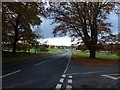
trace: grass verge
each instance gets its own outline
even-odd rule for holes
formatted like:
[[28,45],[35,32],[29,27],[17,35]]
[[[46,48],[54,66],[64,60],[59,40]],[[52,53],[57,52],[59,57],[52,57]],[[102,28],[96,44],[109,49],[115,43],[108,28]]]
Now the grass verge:
[[[96,54],[96,58],[107,59],[119,59],[120,57],[120,56],[114,55],[116,54],[105,53],[101,53],[97,52]],[[83,57],[89,57],[89,52],[82,51],[82,53],[80,50],[76,50],[72,53],[75,55]]]
[[88,66],[116,66],[120,65],[120,62],[118,61],[120,57],[116,55],[112,54],[101,53],[97,53],[96,58],[95,59],[91,58],[89,58],[89,53],[87,52],[81,52],[77,50],[73,52],[72,59],[73,60],[77,63]]
[[2,64],[6,64],[15,63],[22,62],[30,60],[37,58],[41,58],[55,55],[63,53],[65,50],[63,49],[49,49],[49,51],[48,52],[36,53],[37,54],[33,53],[28,53],[22,52],[18,52],[15,54],[14,54],[10,52],[6,52],[6,51],[2,53]]

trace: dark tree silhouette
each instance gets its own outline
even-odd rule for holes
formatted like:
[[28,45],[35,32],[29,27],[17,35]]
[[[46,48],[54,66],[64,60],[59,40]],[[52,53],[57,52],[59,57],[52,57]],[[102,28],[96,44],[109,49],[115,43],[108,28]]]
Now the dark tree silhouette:
[[47,10],[50,18],[52,18],[54,21],[54,23],[58,23],[58,24],[55,28],[53,32],[54,35],[59,35],[61,36],[70,35],[71,37],[78,38],[82,39],[84,43],[88,49],[90,53],[90,58],[95,58],[96,54],[96,48],[98,40],[98,36],[102,35],[103,34],[110,34],[111,32],[110,28],[108,27],[111,27],[111,24],[105,21],[109,17],[107,17],[110,13],[115,7],[115,3],[109,2],[52,2],[54,3],[50,3],[50,5]]
[[[33,39],[35,39],[35,38],[31,29],[30,26],[31,24],[31,26],[38,25],[42,22],[38,16],[36,15],[44,15],[43,12],[43,5],[42,3],[28,2],[3,2],[2,5],[2,29],[3,27],[2,34],[3,34],[2,37],[3,38],[2,42],[4,43],[8,43],[12,44],[12,52],[14,53],[16,52],[16,48],[17,42],[21,39],[23,39],[29,41],[31,37],[33,36],[32,40]],[[29,40],[27,40],[28,38]]]

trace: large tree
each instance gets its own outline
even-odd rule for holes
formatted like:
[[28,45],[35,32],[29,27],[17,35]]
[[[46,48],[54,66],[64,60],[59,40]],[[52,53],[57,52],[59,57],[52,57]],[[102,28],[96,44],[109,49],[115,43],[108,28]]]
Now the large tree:
[[48,8],[49,9],[47,9],[50,14],[49,13],[50,18],[54,19],[54,22],[57,23],[58,23],[53,32],[54,35],[62,35],[62,36],[66,35],[70,35],[70,36],[75,38],[82,39],[84,43],[88,49],[90,53],[90,58],[95,58],[96,54],[96,48],[98,40],[98,37],[100,37],[111,33],[110,26],[111,28],[111,24],[105,21],[109,18],[107,17],[114,8],[115,7],[115,3],[109,2],[52,2]]
[[[39,15],[44,15],[43,12],[43,5],[42,3],[28,2],[3,2],[2,5],[2,29],[3,27],[2,34],[3,34],[2,37],[3,39],[2,40],[3,44],[4,42],[11,43],[12,45],[12,52],[15,53],[16,51],[16,47],[18,40],[22,39],[28,41],[30,40],[27,40],[33,36],[35,35],[29,36],[32,34],[33,34],[31,29],[30,26],[38,25],[42,22],[38,16]],[[35,39],[35,37],[32,38]]]

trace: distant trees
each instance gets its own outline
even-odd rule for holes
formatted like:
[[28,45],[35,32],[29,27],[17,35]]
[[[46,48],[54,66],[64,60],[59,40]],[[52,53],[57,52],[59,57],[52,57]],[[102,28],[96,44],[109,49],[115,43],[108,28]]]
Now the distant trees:
[[81,44],[83,45],[78,45],[76,49],[79,50],[84,51],[88,50],[86,46],[84,45],[86,44]]
[[88,49],[90,53],[90,58],[95,58],[96,54],[96,52],[95,54],[97,48],[98,36],[100,36],[100,37],[111,33],[111,31],[109,27],[111,27],[111,24],[107,22],[106,23],[107,15],[111,14],[110,13],[110,11],[112,11],[115,7],[115,3],[111,2],[104,1],[102,2],[56,2],[50,3],[50,6],[48,7],[48,11],[50,18],[54,19],[54,22],[59,24],[56,26],[53,32],[54,35],[58,35],[62,36],[69,35],[74,38],[81,39],[82,39],[84,43]]
[[44,45],[40,45],[39,49],[41,53],[42,52],[48,52],[48,45],[42,44]]
[[[120,34],[115,34],[117,35],[110,34],[112,35],[102,37],[105,39],[100,40],[98,45],[99,45],[98,49],[105,51],[108,51],[109,53],[113,53],[120,56],[120,37],[119,39],[120,35]],[[101,47],[101,48],[100,49],[100,47]]]
[[[119,37],[120,34],[114,34],[116,35],[112,35],[104,37],[104,39],[99,40],[98,44],[97,42],[96,51],[99,52],[107,52],[109,54],[110,53],[115,54],[120,56],[120,37],[119,39],[120,35]],[[80,43],[82,44],[78,45],[76,49],[79,50],[84,51],[88,50],[86,46],[84,45],[86,44]]]
[[28,2],[3,2],[2,5],[2,42],[3,46],[8,44],[12,46],[12,52],[14,53],[16,52],[17,44],[19,44],[19,42],[24,42],[25,45],[25,42],[28,46],[33,43],[37,41],[36,40],[37,36],[33,33],[30,27],[33,26],[38,25],[42,22],[38,16],[39,15],[44,15],[43,9],[43,5],[42,3]]
[[54,45],[49,45],[49,49],[50,47],[51,49],[57,47]]

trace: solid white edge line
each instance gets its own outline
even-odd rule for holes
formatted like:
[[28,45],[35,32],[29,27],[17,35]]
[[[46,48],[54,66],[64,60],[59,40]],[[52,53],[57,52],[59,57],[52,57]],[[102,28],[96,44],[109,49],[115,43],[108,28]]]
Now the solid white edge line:
[[69,73],[65,75],[70,75],[81,74],[91,74],[101,72],[103,71],[97,71],[95,72],[91,72],[79,73]]
[[106,74],[109,75],[120,75],[120,73],[115,73],[117,74]]
[[80,74],[82,73],[69,73],[65,75],[71,75]]
[[58,90],[60,90],[62,86],[62,84],[57,84],[55,89]]
[[109,78],[115,80],[119,79],[120,77],[117,78],[112,76],[106,75],[101,75],[101,76]]
[[7,75],[0,76],[0,78],[3,78],[11,75],[17,73],[21,71],[22,70],[19,70],[15,71],[11,73],[5,74]]
[[81,74],[88,74],[97,73],[101,71],[97,71],[95,72],[86,72]]

